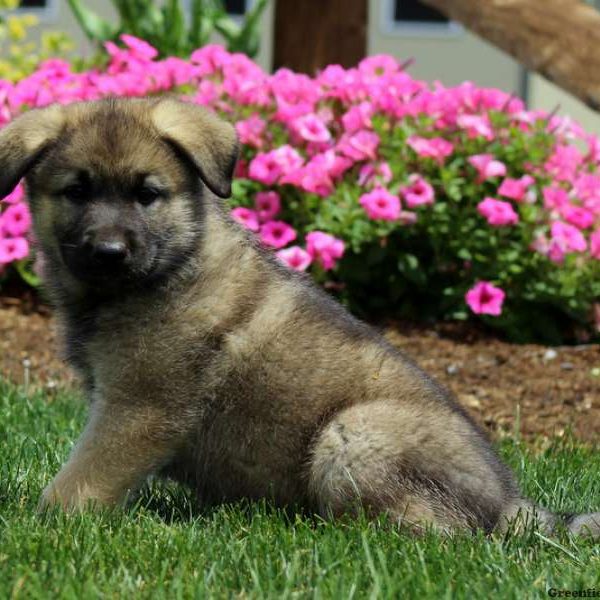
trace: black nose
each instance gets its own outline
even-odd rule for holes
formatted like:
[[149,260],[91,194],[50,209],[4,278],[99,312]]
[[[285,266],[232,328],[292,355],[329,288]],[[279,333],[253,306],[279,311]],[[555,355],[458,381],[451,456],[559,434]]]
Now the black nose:
[[116,265],[124,262],[128,254],[128,250],[127,246],[123,241],[113,240],[107,240],[105,241],[100,241],[93,245],[91,249],[91,257],[95,260],[104,264],[111,264]]

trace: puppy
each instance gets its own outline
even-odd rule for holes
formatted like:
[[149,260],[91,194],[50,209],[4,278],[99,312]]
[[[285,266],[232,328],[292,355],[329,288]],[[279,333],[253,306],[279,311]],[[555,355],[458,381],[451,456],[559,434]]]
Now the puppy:
[[383,512],[417,532],[429,525],[443,531],[462,529],[504,530],[512,518],[534,519],[550,533],[560,521],[573,532],[600,535],[600,513],[561,519],[522,498],[513,475],[497,456],[484,435],[446,391],[366,325],[358,321],[305,277],[286,269],[230,219],[220,199],[229,196],[238,147],[234,128],[200,107],[170,99],[116,100],[50,107],[25,113],[0,131],[0,198],[7,194],[25,176],[37,242],[44,259],[43,280],[56,310],[64,338],[67,359],[80,375],[90,403],[90,420],[66,463],[44,492],[41,505],[78,509],[89,503],[112,506],[122,503],[152,474],[163,474],[193,487],[205,503],[265,497],[277,505],[299,504],[329,517],[362,510],[374,515]]

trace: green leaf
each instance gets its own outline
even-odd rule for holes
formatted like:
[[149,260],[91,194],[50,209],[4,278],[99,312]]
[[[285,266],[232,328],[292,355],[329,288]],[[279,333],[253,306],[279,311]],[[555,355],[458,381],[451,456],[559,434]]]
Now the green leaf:
[[21,278],[29,285],[33,287],[38,287],[40,284],[40,278],[36,275],[30,270],[30,264],[31,264],[29,260],[24,260],[20,261],[17,261],[14,265]]
[[83,31],[90,40],[99,44],[109,40],[115,39],[118,35],[119,29],[103,19],[83,5],[79,0],[68,0],[69,6]]

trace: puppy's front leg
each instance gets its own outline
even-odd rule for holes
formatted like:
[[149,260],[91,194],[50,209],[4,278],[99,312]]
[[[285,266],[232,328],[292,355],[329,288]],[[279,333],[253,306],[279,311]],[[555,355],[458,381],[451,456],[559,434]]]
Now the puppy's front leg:
[[184,434],[180,424],[171,422],[166,418],[164,409],[151,406],[125,407],[96,401],[92,406],[91,418],[75,447],[68,461],[44,491],[39,508],[56,505],[70,510],[83,508],[87,503],[110,506],[124,502],[130,493],[142,485],[147,476],[169,461],[175,452]]

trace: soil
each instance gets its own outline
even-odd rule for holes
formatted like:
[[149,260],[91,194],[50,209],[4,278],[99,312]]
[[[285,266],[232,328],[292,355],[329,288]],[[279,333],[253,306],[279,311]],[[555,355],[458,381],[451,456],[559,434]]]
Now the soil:
[[[442,383],[451,389],[467,411],[495,437],[518,435],[525,439],[562,436],[571,431],[579,440],[597,443],[600,439],[600,345],[553,347],[510,344],[474,327],[460,324],[439,324],[432,327],[425,327],[404,323],[392,323],[385,328],[386,337]],[[76,386],[75,379],[60,357],[53,319],[49,310],[34,296],[0,298],[0,373],[20,385],[45,388],[50,396],[57,388]]]

